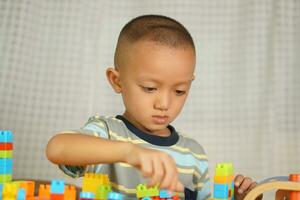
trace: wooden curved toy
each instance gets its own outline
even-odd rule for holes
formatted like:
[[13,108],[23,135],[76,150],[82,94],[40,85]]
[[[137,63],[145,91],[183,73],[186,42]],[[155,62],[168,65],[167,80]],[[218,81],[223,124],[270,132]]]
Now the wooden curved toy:
[[[269,182],[257,185],[254,189],[249,192],[244,199],[245,200],[254,200],[261,194],[268,191],[273,190],[277,190],[276,197],[275,199],[278,200],[283,200],[283,198],[287,196],[291,191],[299,191],[300,193],[300,182],[282,181],[275,181],[273,182]],[[300,200],[300,199],[296,199],[299,200]]]

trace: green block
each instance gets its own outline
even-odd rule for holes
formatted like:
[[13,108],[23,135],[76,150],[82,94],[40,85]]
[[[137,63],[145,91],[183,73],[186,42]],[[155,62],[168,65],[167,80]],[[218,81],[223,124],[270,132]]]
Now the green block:
[[147,186],[143,184],[139,184],[136,189],[137,198],[140,198],[154,196],[159,196],[159,190],[157,186],[152,187],[148,188],[147,187]]
[[11,182],[12,180],[12,174],[0,174],[0,183],[2,183]]
[[107,199],[107,194],[110,192],[112,192],[111,186],[109,185],[101,185],[97,188],[96,193],[96,198],[99,199]]
[[215,170],[215,175],[218,176],[229,176],[234,175],[234,173],[233,164],[231,163],[218,163]]
[[12,158],[12,150],[0,150],[0,158]]

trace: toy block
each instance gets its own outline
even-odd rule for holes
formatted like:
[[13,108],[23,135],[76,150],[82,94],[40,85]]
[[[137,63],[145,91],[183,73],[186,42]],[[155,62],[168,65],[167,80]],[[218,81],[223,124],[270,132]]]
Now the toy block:
[[64,200],[64,194],[59,194],[51,193],[50,196],[50,200]]
[[214,176],[214,183],[222,184],[227,183],[231,183],[233,180],[233,176]]
[[123,200],[123,195],[120,193],[114,192],[110,192],[109,194],[108,192],[107,199],[108,200]]
[[82,191],[84,192],[80,192],[80,199],[94,199],[95,198],[95,194],[92,192],[86,192]]
[[162,189],[164,190],[160,190],[159,193],[160,198],[171,198],[172,197],[172,193],[170,191],[166,190]]
[[17,196],[18,190],[19,189],[18,184],[12,183],[5,183],[3,187],[2,194],[2,196],[3,200],[8,199],[13,199],[15,200]]
[[113,191],[112,190],[112,189],[110,185],[100,185],[97,190],[96,193],[96,199],[106,199],[108,193]]
[[46,184],[41,184],[39,185],[39,189],[38,193],[39,199],[44,198],[50,198],[50,185]]
[[26,200],[26,192],[24,188],[19,188],[17,195],[17,200]]
[[231,163],[218,163],[215,170],[215,176],[232,176],[233,174],[233,164]]
[[10,158],[0,158],[0,174],[12,174],[12,159]]
[[6,143],[10,142],[11,144],[13,141],[13,135],[11,131],[7,130],[0,130],[0,142]]
[[[299,200],[300,198],[300,191],[290,191],[289,195],[289,199],[292,200]],[[294,182],[300,182],[300,174],[290,174],[289,177],[289,181]]]
[[179,196],[177,195],[176,195],[172,197],[172,200],[180,200]]
[[143,184],[139,184],[136,188],[136,192],[137,198],[150,197],[155,196],[159,196],[159,191],[157,186],[152,187],[148,188],[147,187],[147,186]]
[[0,183],[2,183],[11,182],[12,178],[12,174],[0,174]]
[[69,185],[65,186],[65,190],[64,199],[67,200],[76,200],[76,191],[75,186],[67,186]]
[[50,194],[64,194],[65,184],[64,185],[64,180],[52,180],[51,183],[50,190]]
[[34,197],[34,193],[35,183],[34,181],[22,181],[20,184],[20,188],[23,188],[26,192],[26,200],[29,198],[30,198]]
[[148,197],[144,197],[140,200],[152,200],[152,198]]
[[13,143],[10,143],[0,142],[0,150],[13,150]]
[[82,191],[87,192],[94,192],[95,195],[97,190],[97,189],[99,185],[108,185],[110,184],[109,180],[108,175],[104,174],[98,174],[90,173],[86,173],[83,178],[82,189]]
[[214,198],[221,198],[219,199],[225,198],[223,199],[228,199],[229,194],[228,185],[224,184],[214,184]]
[[0,150],[0,158],[12,158],[13,152],[12,150]]

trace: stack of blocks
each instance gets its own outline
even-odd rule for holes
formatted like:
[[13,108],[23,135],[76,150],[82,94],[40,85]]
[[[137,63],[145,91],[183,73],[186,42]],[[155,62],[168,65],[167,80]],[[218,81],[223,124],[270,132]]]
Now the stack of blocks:
[[217,200],[234,200],[234,179],[233,164],[231,163],[218,163],[215,170],[214,183],[214,199]]
[[166,190],[158,190],[158,188],[156,187],[152,187],[148,188],[147,186],[143,184],[139,184],[136,189],[137,199],[140,200],[179,200],[179,197],[176,195],[172,195],[172,193],[170,191]]
[[12,179],[12,162],[13,142],[13,135],[11,131],[4,130],[0,130],[0,184],[7,183],[5,182],[10,182]]

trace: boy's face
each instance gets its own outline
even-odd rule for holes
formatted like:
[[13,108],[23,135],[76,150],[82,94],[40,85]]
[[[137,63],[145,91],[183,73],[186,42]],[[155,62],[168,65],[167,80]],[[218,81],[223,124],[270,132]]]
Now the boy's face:
[[[182,47],[174,48],[162,45],[149,41],[139,41],[130,46],[130,51],[125,53],[126,59],[114,72],[117,78],[115,79],[119,85],[119,89],[114,87],[116,91],[121,93],[126,110],[123,116],[126,118],[138,128],[153,135],[166,136],[170,135],[167,125],[173,121],[180,112],[184,104],[192,82],[194,78],[195,56],[193,49],[188,47],[184,48]],[[107,70],[115,70],[111,68]]]

